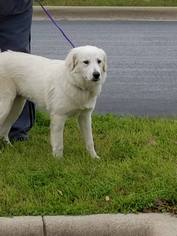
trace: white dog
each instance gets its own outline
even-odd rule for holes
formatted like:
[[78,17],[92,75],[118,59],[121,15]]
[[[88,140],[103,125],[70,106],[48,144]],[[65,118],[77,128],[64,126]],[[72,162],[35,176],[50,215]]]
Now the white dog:
[[63,156],[63,131],[65,122],[68,116],[77,114],[80,128],[86,144],[86,148],[93,158],[99,158],[95,151],[92,134],[91,121],[91,115],[96,103],[97,96],[100,94],[102,85],[104,83],[106,76],[106,55],[103,50],[92,46],[83,46],[71,50],[65,61],[61,60],[52,60],[42,57],[11,51],[0,53],[0,137],[5,139],[9,144],[8,134],[12,125],[18,117],[22,110],[26,99],[30,100],[37,104],[38,107],[43,107],[49,112],[51,121],[51,143],[54,156],[61,157]]

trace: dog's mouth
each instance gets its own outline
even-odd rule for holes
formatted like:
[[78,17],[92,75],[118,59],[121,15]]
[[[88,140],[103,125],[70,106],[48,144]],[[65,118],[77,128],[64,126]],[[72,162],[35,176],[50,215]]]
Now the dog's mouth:
[[85,79],[83,80],[90,82],[88,81],[95,82],[99,82],[101,79],[101,77],[95,77],[93,76],[90,78],[86,76],[82,78]]
[[100,81],[100,78],[97,78],[93,77],[92,80],[93,82],[97,82]]

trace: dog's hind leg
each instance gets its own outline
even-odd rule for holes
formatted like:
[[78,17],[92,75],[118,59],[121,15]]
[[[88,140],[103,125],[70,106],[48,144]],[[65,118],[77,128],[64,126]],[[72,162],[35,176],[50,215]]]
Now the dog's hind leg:
[[5,142],[9,143],[9,142],[8,138],[6,138],[4,133],[5,129],[4,130],[5,126],[5,122],[10,112],[13,102],[13,97],[11,98],[7,96],[8,97],[2,96],[0,96],[0,149],[1,149],[3,145],[4,147]]
[[11,109],[8,115],[5,120],[2,128],[1,131],[0,135],[4,137],[5,140],[9,143],[10,143],[8,136],[10,130],[12,125],[13,125],[13,124],[17,119],[21,113],[23,109],[26,99],[24,97],[20,96],[16,96],[16,97],[11,107]]
[[8,78],[4,79],[3,77],[0,77],[0,138],[4,138],[4,128],[5,122],[8,116],[9,115],[16,96],[16,89],[13,83],[8,80]]
[[0,136],[1,138],[5,136],[3,135],[4,131],[4,125],[7,118],[9,114],[13,103],[13,99],[7,98],[2,97],[2,99],[0,96]]

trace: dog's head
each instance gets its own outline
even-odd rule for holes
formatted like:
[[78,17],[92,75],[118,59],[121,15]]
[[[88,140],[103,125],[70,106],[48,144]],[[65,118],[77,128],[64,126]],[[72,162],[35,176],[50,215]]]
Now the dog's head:
[[94,87],[92,86],[103,84],[106,78],[107,66],[107,61],[106,54],[102,49],[92,46],[81,46],[83,47],[78,47],[71,50],[66,59],[65,65],[70,72],[77,85],[82,87],[83,88],[84,86],[89,87]]

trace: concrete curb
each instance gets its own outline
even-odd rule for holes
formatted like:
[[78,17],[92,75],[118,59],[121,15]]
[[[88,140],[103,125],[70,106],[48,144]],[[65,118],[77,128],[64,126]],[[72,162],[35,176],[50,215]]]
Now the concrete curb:
[[6,218],[4,217],[0,218],[0,236],[40,236],[44,236],[43,223],[42,218],[39,216],[35,217],[27,216],[23,216],[25,217],[20,217]]
[[[148,20],[173,21],[177,21],[177,7],[73,7],[59,6],[61,7],[55,6],[47,6],[47,8],[55,19],[74,20],[84,20],[82,19],[91,20]],[[34,6],[34,10],[33,19],[36,20],[46,19],[47,17],[44,13],[40,6]]]
[[125,215],[121,214],[104,214],[85,216],[43,216],[45,217],[37,216],[31,216],[8,218],[0,218],[0,236],[99,236],[165,236],[177,236],[177,217],[166,214],[162,214],[148,213],[146,214],[129,214]]

